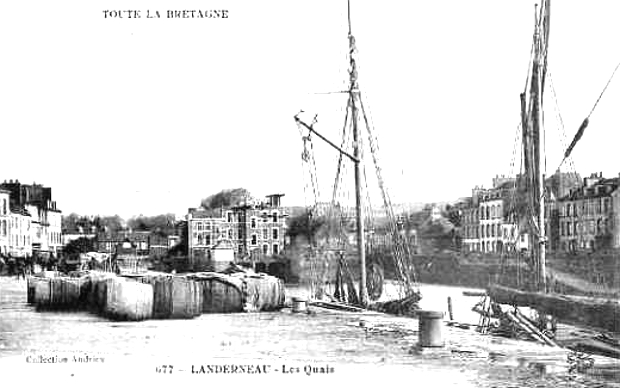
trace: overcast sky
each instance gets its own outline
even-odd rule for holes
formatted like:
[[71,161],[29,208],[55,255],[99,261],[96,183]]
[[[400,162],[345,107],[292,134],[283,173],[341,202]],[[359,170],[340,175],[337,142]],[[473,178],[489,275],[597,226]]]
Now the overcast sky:
[[[317,130],[339,143],[346,98],[339,94],[322,94],[347,88],[347,1],[298,1],[211,1],[207,9],[229,9],[229,19],[166,19],[167,9],[204,9],[205,2],[179,1],[5,1],[0,6],[1,58],[0,67],[0,180],[17,179],[52,186],[54,198],[64,213],[137,215],[171,212],[181,215],[205,197],[225,188],[245,187],[258,197],[273,193],[285,193],[284,205],[305,205],[315,201],[308,191],[301,158],[303,144],[293,117],[302,108],[308,120],[318,114]],[[394,202],[426,202],[451,200],[470,194],[474,185],[489,186],[495,174],[509,174],[519,113],[519,94],[524,88],[533,30],[534,1],[393,1],[352,1],[353,32],[357,40],[360,85],[380,143],[380,163]],[[549,69],[569,142],[588,113],[620,59],[620,2],[614,0],[572,1],[552,2]],[[606,176],[617,176],[620,171],[620,75],[616,75],[591,118],[589,127],[573,154],[575,169],[583,175],[599,170]],[[552,92],[546,90],[547,170],[553,172],[560,161],[562,139]],[[336,171],[336,152],[317,141],[314,146],[319,184],[323,194],[328,193]],[[104,19],[104,9],[136,9],[142,11],[142,19]],[[146,19],[146,10],[160,11],[162,19]]]

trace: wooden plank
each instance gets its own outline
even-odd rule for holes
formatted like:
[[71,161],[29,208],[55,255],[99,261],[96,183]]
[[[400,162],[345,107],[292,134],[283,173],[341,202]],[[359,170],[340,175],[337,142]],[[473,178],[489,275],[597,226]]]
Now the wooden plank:
[[514,324],[524,331],[529,334],[531,338],[538,342],[542,344],[546,344],[544,340],[537,333],[533,331],[527,326],[522,323],[512,312],[507,312],[506,315]]
[[520,312],[517,310],[514,316],[518,319],[533,332],[543,340],[547,345],[555,347],[559,347],[560,346],[556,343],[537,328]]
[[613,358],[620,359],[620,348],[611,345],[599,340],[593,339],[581,339],[568,346],[569,349],[581,352],[600,355]]
[[309,305],[319,307],[346,311],[357,312],[361,312],[365,311],[364,309],[340,303],[323,301],[311,301],[310,300]]
[[463,290],[462,295],[466,296],[479,297],[487,296],[487,292],[485,291],[464,291]]

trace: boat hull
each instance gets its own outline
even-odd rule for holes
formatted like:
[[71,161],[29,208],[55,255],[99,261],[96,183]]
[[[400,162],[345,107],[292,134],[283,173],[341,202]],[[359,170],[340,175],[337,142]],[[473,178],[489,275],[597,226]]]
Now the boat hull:
[[494,285],[489,287],[487,291],[492,300],[496,303],[530,307],[555,317],[561,322],[591,327],[605,330],[616,333],[620,333],[620,304],[616,301],[578,296],[554,294],[547,294],[539,292],[526,292],[503,286]]

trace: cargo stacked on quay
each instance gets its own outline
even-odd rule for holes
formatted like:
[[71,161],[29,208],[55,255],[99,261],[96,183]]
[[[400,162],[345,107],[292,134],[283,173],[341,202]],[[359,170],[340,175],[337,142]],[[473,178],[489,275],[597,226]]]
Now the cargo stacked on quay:
[[111,273],[94,271],[78,273],[73,276],[57,276],[52,272],[46,272],[28,278],[28,303],[35,305],[38,310],[90,311],[113,320],[136,321],[151,319],[190,319],[205,313],[248,312],[276,310],[284,306],[285,295],[282,281],[274,276],[238,270],[231,274],[206,272],[181,275],[153,272],[120,276]]

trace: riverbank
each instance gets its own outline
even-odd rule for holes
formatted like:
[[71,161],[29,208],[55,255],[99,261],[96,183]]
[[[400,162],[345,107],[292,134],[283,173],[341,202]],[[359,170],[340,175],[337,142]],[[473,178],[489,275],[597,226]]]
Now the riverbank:
[[[511,287],[520,288],[517,279],[527,283],[529,270],[525,263],[507,259],[503,264],[501,258],[489,255],[485,256],[429,255],[420,255],[415,257],[415,263],[419,281],[423,283],[448,285],[479,288],[484,288],[500,279],[502,284]],[[596,296],[616,299],[620,298],[620,288],[615,280],[620,272],[620,258],[608,258],[607,261],[617,260],[618,267],[614,271],[600,270],[599,281],[592,281],[595,277],[591,276],[592,268],[600,268],[586,261],[580,263],[573,258],[555,257],[551,256],[548,261],[547,272],[550,282],[550,286],[555,292],[559,293],[588,296]]]
[[[325,382],[379,381],[396,378],[432,383],[437,386],[484,387],[516,385],[530,387],[574,386],[578,387],[615,386],[613,381],[600,376],[570,373],[566,350],[549,348],[532,343],[480,335],[474,331],[445,326],[443,332],[446,345],[442,350],[417,351],[418,320],[370,312],[350,313],[313,308],[309,314],[293,314],[290,309],[270,313],[209,314],[190,320],[157,320],[141,322],[112,322],[87,313],[38,312],[26,303],[26,281],[0,277],[0,368],[6,376],[16,372],[31,379],[55,378],[91,382],[101,376],[106,381],[117,378],[123,381],[155,381],[161,383],[166,374],[155,370],[163,364],[174,366],[174,382],[209,382],[251,378],[252,384],[268,385],[272,382],[301,385]],[[248,363],[268,365],[271,372],[258,380],[256,375],[215,373],[200,374],[200,365],[244,365]],[[442,301],[447,294],[462,294],[462,289],[446,287],[436,298]],[[288,297],[307,291],[302,288],[288,287]],[[306,375],[302,370],[308,365],[317,368],[314,377]],[[438,288],[427,290],[427,303],[434,304],[432,294],[438,294]],[[300,369],[292,374],[282,373],[283,365]],[[465,320],[466,303],[459,300],[457,305],[462,306],[461,318]],[[84,360],[104,358],[103,362],[87,362],[71,361],[75,358]],[[68,362],[45,363],[31,360],[64,360]]]

